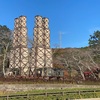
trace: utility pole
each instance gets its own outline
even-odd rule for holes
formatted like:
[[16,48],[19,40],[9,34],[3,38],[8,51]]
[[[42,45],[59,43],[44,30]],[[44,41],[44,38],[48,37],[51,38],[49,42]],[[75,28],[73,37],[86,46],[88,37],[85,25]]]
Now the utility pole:
[[62,32],[60,32],[59,35],[59,48],[61,48],[62,40]]

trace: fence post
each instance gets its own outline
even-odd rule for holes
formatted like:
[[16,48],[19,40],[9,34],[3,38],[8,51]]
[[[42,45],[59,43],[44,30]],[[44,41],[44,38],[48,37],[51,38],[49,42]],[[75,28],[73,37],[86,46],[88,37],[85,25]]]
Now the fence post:
[[78,92],[80,97],[81,99],[81,91]]
[[7,95],[7,100],[9,100],[9,95]]
[[29,94],[27,94],[27,100],[29,99]]
[[45,92],[45,96],[47,96],[47,92]]
[[94,98],[95,96],[95,89],[94,91]]
[[62,93],[62,97],[64,94],[64,90]]

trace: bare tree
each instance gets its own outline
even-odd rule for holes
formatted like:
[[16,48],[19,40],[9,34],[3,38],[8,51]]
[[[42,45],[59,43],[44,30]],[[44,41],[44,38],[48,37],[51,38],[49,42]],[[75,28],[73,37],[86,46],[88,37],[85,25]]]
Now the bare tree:
[[[83,51],[81,50],[83,49],[77,49],[73,48],[75,49],[64,49],[66,50],[63,49],[59,50],[59,51],[54,59],[58,60],[58,63],[62,64],[66,69],[67,70],[69,70],[70,68],[69,75],[71,73],[73,69],[77,71],[79,74],[77,75],[82,76],[82,79],[85,80],[86,80],[86,77],[84,76],[84,72],[87,70],[91,72],[93,78],[97,79],[96,75],[94,74],[93,69],[94,69],[98,68],[98,64],[96,63],[95,62],[93,59],[92,55],[89,49],[87,49]],[[56,62],[57,64],[57,61]]]
[[4,77],[6,73],[5,68],[7,64],[7,61],[10,50],[11,46],[12,42],[11,44],[12,40],[12,32],[10,31],[5,31],[7,32],[3,31],[5,32],[0,32],[0,51],[1,49],[0,55],[3,59],[2,60],[2,70]]

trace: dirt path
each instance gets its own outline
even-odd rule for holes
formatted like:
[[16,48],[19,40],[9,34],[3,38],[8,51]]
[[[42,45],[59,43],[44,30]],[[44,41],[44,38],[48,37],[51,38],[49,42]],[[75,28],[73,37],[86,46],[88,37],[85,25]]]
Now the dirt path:
[[74,88],[96,88],[100,89],[100,85],[81,85],[67,84],[0,84],[0,91],[9,91],[7,92],[12,91],[17,91],[15,92],[20,91],[25,91],[37,89],[61,89]]

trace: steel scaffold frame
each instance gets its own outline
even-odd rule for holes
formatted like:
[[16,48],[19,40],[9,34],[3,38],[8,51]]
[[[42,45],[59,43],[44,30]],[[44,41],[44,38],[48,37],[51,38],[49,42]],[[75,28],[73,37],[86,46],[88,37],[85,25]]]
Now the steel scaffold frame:
[[26,17],[24,16],[20,16],[20,17],[15,19],[15,23],[13,40],[13,47],[10,54],[10,66],[8,66],[12,69],[15,68],[19,69],[20,73],[21,76],[25,76],[29,75],[29,71],[28,73],[29,69],[29,62],[28,58],[29,60],[28,56],[29,56],[27,44],[27,32],[26,21]]
[[41,68],[43,69],[43,71],[42,75],[44,76],[44,68],[52,68],[52,52],[50,48],[50,35],[49,24],[48,26],[49,21],[48,18],[42,18],[41,16],[37,16],[35,17],[35,21],[34,36],[34,44],[32,50],[32,66],[30,66],[34,69],[32,70],[35,75],[35,73],[36,69]]

